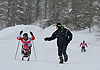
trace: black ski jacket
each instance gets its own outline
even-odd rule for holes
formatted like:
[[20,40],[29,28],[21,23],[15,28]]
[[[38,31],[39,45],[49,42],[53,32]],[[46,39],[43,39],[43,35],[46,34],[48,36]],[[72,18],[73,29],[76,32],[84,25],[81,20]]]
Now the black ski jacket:
[[53,40],[57,38],[57,46],[60,47],[61,47],[68,44],[72,39],[72,33],[67,29],[63,27],[61,27],[61,28],[57,30],[53,33],[51,37],[48,37],[48,41],[49,41]]

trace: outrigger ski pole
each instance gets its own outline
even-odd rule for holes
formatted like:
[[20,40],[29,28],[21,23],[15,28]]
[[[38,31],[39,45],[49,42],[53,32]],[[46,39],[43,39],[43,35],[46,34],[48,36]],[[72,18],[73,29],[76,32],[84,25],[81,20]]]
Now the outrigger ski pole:
[[17,54],[20,42],[20,40],[19,40],[16,52],[15,56],[15,60],[17,55]]
[[36,52],[35,51],[34,42],[32,40],[33,46],[34,53],[35,57],[36,62],[37,61]]

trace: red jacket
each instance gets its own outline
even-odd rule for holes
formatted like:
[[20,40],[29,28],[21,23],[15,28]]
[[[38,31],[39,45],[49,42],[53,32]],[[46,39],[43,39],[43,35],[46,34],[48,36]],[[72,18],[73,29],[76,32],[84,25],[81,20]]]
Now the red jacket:
[[20,34],[17,38],[17,39],[23,41],[21,42],[27,44],[31,43],[32,40],[35,40],[35,38],[33,34],[31,39],[30,37],[29,39],[29,36],[27,41],[25,41],[23,37],[20,37]]
[[85,46],[88,47],[87,44],[88,43],[81,43],[80,46],[85,47]]

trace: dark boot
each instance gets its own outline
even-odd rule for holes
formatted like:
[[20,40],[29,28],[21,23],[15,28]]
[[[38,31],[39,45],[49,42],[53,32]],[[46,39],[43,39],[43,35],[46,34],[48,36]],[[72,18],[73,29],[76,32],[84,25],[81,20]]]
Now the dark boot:
[[30,58],[29,57],[27,61],[29,61]]
[[63,58],[64,57],[60,56],[60,62],[59,63],[63,64]]
[[68,60],[68,55],[64,55],[64,61],[67,62]]
[[84,51],[85,52],[86,52],[85,48]]
[[22,57],[22,62],[24,59],[24,57]]

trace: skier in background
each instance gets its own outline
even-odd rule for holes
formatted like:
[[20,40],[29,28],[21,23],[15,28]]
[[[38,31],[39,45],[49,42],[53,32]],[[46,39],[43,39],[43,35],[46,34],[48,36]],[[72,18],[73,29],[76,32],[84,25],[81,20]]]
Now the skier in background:
[[53,40],[57,38],[58,54],[59,58],[60,58],[60,62],[58,63],[63,63],[63,55],[64,57],[64,61],[67,62],[68,58],[68,56],[66,52],[68,44],[69,44],[72,39],[72,33],[67,29],[62,26],[61,23],[57,23],[56,25],[56,29],[58,29],[51,35],[53,36],[44,38],[45,41],[49,41]]
[[32,32],[30,31],[31,36],[32,34],[32,38],[29,38],[27,33],[24,33],[22,38],[21,35],[23,33],[23,29],[21,32],[20,30],[20,33],[17,38],[19,40],[21,40],[22,44],[22,48],[21,53],[23,56],[22,55],[22,60],[24,60],[24,57],[28,57],[28,60],[26,61],[29,61],[31,53],[31,48],[32,46],[31,41],[35,39],[35,38]]
[[89,47],[87,46],[87,42],[86,44],[84,40],[82,43],[81,41],[80,47],[82,47],[81,50],[81,52],[86,52],[86,51],[85,47]]

